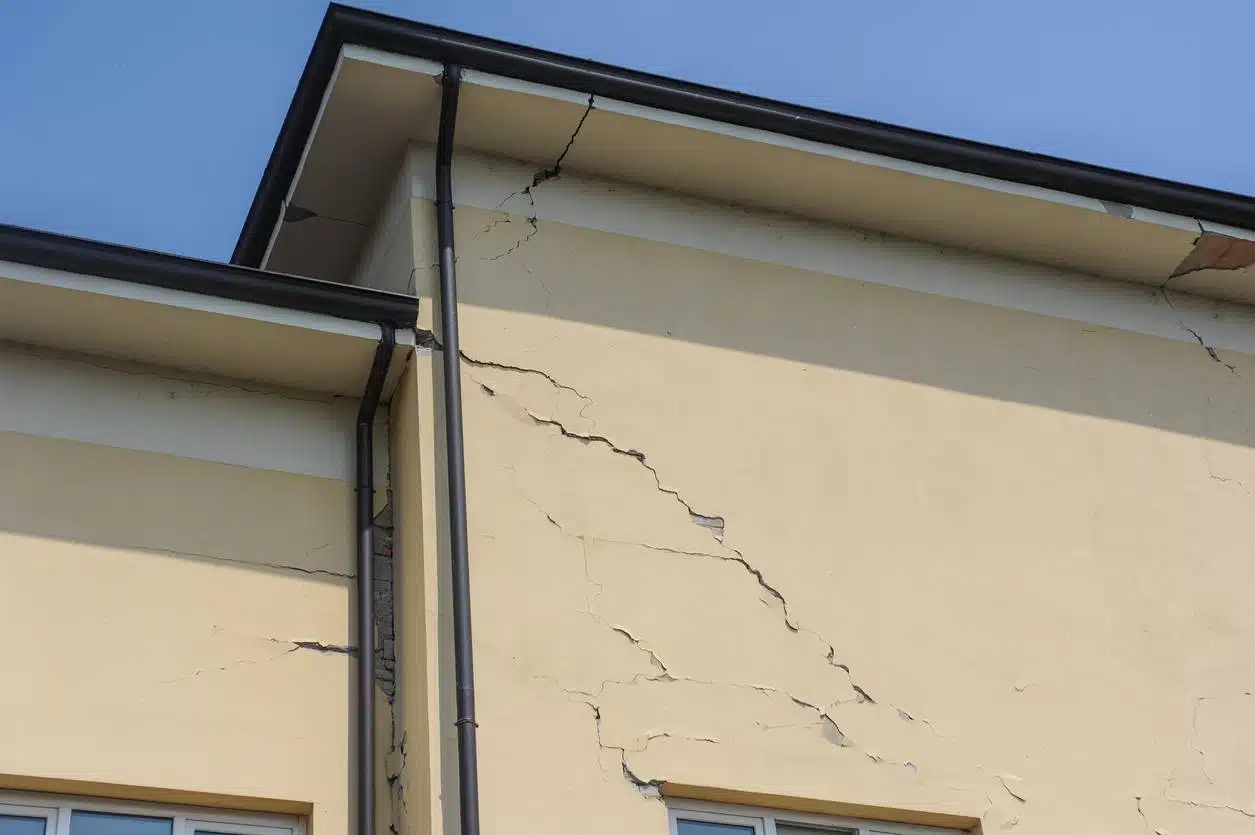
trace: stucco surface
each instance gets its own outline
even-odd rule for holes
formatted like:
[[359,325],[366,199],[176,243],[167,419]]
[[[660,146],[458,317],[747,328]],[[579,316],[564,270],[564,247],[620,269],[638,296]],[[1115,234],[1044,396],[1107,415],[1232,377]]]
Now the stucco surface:
[[350,484],[338,481],[6,432],[0,434],[0,629],[4,636],[0,693],[0,773],[31,779],[84,781],[146,790],[227,795],[311,804],[313,835],[346,831],[349,804],[351,636],[352,565]]
[[[512,215],[459,207],[457,221],[483,812],[486,832],[665,832],[658,782],[978,818],[986,832],[1255,832],[1252,757],[1255,615],[1247,601],[1255,461],[1246,417],[1255,403],[1247,356],[1171,340],[791,269]],[[416,199],[413,216],[422,270],[431,205]]]

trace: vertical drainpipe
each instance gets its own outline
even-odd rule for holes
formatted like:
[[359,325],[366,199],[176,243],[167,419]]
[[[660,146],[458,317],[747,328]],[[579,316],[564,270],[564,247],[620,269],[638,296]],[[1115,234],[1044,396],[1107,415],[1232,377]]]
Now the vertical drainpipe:
[[446,452],[452,573],[452,609],[455,664],[460,820],[462,835],[478,835],[480,828],[478,794],[477,749],[472,648],[470,590],[461,381],[453,221],[452,162],[456,117],[462,69],[453,63],[445,66],[442,82],[442,98],[436,157],[436,205],[439,258],[440,321],[442,344],[443,397],[445,412]]
[[373,424],[395,345],[395,332],[391,325],[381,325],[381,336],[359,407],[356,424],[355,454],[356,474],[356,522],[358,537],[356,560],[358,617],[357,634],[358,675],[357,748],[357,835],[375,835],[375,715],[374,636],[375,617],[373,564],[374,552],[374,472]]

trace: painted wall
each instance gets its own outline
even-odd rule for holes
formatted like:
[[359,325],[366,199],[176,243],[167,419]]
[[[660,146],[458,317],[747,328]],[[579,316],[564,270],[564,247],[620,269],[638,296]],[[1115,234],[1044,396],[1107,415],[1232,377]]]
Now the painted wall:
[[310,814],[312,835],[347,831],[350,800],[353,575],[352,492],[348,477],[354,404],[299,392],[269,392],[261,384],[190,378],[169,370],[117,364],[98,358],[51,355],[7,345],[0,357],[0,634],[4,634],[0,694],[0,785]]
[[[484,832],[665,833],[663,791],[710,796],[727,791],[788,797],[814,808],[938,822],[978,821],[987,832],[1252,832],[1255,692],[1251,490],[1255,488],[1250,311],[993,259],[853,233],[726,208],[565,176],[526,189],[535,171],[464,157],[456,188]],[[407,712],[408,731],[427,748],[433,827],[453,827],[456,793],[448,782],[450,671],[439,631],[448,613],[430,585],[441,577],[440,492],[424,482],[411,510],[422,518],[426,611],[405,623],[410,642],[422,643],[431,716]],[[429,184],[416,181],[413,208],[418,274],[432,284]],[[416,358],[409,385],[415,414],[439,392],[431,356]],[[414,419],[393,429],[438,462],[437,422]]]

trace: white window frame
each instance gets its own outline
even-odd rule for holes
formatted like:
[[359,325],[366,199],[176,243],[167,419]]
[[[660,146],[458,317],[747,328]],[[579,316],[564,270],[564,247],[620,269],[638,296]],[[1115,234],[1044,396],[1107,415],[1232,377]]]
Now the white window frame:
[[305,819],[294,816],[263,813],[222,811],[217,809],[139,802],[117,801],[81,796],[0,791],[0,815],[41,818],[45,820],[44,835],[69,835],[72,811],[167,818],[172,820],[172,835],[194,835],[199,830],[210,830],[228,835],[306,835]]
[[965,830],[925,826],[864,819],[822,815],[700,801],[667,800],[669,835],[679,835],[678,826],[680,820],[728,824],[732,826],[751,827],[756,835],[777,835],[776,828],[777,823],[849,832],[855,835],[969,835]]

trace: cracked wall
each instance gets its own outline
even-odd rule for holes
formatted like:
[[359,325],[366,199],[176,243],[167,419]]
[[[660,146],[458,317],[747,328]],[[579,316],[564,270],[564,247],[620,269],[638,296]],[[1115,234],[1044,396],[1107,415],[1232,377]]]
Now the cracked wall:
[[[660,790],[725,790],[814,800],[835,810],[978,819],[988,831],[1251,832],[1255,805],[1242,781],[1255,762],[1238,741],[1250,735],[1255,671],[1244,650],[1255,630],[1245,593],[1255,574],[1245,559],[1255,461],[1246,416],[1255,404],[1246,355],[1207,347],[1205,322],[1197,342],[1161,338],[770,265],[537,219],[535,208],[560,177],[503,190],[498,213],[459,206],[457,220],[484,831],[666,832]],[[447,689],[437,572],[439,495],[418,486],[427,605],[421,624],[426,713],[407,711],[407,733],[423,733],[433,805],[450,796]],[[431,399],[440,392],[431,356],[418,357],[409,375],[418,418],[405,431],[432,480],[440,451]],[[431,204],[414,200],[416,251],[429,251]],[[452,816],[434,809],[430,828],[450,830]]]
[[[80,404],[25,423],[27,431],[0,431],[0,627],[4,634],[4,686],[0,688],[0,786],[19,779],[21,787],[262,809],[309,814],[313,832],[345,832],[350,818],[351,693],[358,651],[352,625],[353,559],[352,489],[336,465],[340,442],[351,438],[352,411],[340,433],[338,411],[309,400],[267,396],[254,385],[204,384],[108,369],[60,371],[49,365],[29,388],[19,415],[47,402]],[[266,445],[268,432],[285,434],[253,467],[219,461],[219,438],[237,452]],[[131,438],[192,453],[183,455],[124,447]],[[172,419],[191,397],[201,414],[191,424]],[[321,456],[323,476],[277,470],[278,465],[312,469]],[[54,435],[100,438],[96,444]]]

